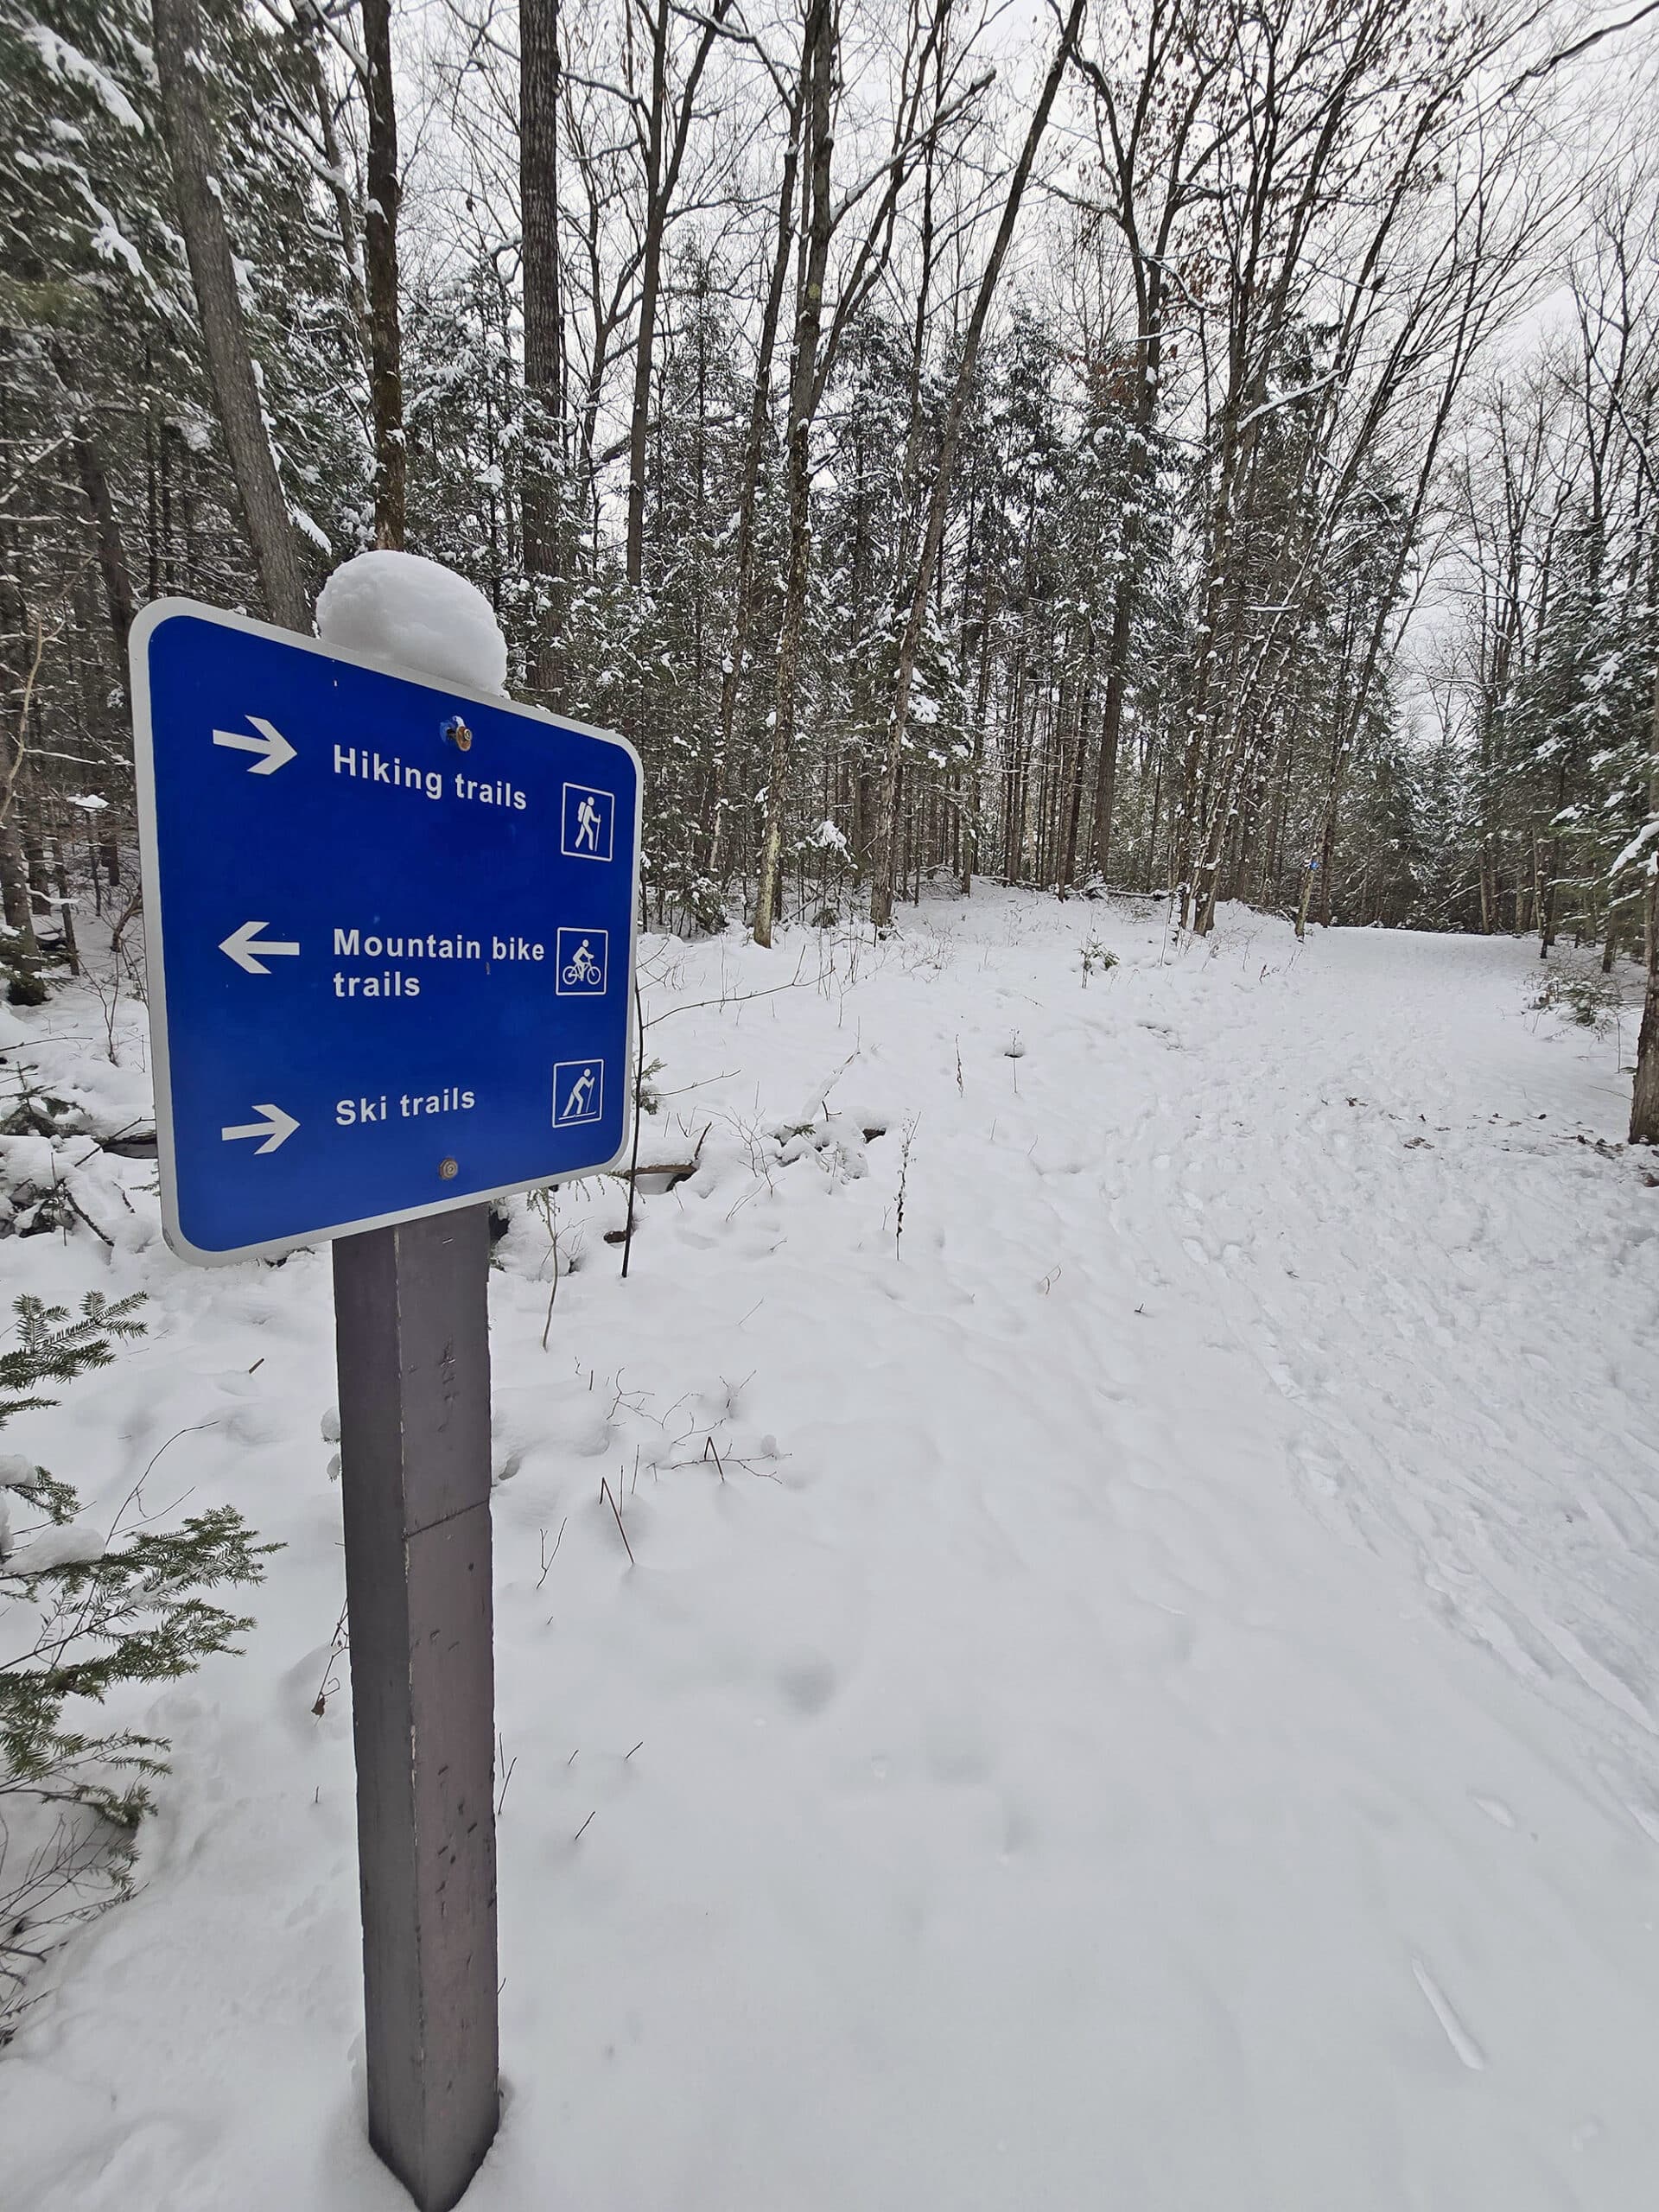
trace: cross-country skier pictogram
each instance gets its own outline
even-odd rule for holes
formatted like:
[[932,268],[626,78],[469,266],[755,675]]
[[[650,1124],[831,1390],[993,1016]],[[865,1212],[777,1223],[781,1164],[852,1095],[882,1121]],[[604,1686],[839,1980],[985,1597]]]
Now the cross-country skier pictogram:
[[555,1065],[553,1090],[553,1122],[557,1128],[601,1120],[603,1110],[603,1063],[599,1059],[562,1062]]

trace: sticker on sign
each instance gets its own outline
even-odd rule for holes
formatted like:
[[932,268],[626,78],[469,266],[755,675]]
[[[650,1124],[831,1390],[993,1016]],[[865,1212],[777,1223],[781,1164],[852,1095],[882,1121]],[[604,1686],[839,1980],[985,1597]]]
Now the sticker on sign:
[[164,1218],[168,1242],[182,1257],[208,1265],[400,1221],[618,1164],[627,1145],[641,791],[639,756],[621,737],[176,598],[146,607],[131,632],[132,688]]

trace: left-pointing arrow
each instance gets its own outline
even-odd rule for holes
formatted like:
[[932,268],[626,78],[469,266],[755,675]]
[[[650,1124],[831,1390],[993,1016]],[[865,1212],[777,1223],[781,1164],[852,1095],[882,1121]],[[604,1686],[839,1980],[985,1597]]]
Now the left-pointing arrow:
[[264,755],[247,772],[261,776],[272,774],[296,757],[296,749],[269,721],[250,714],[245,718],[258,735],[214,729],[212,741],[217,746]]
[[264,964],[264,957],[296,956],[301,950],[297,941],[260,940],[258,933],[269,925],[262,920],[250,920],[220,942],[219,949],[251,975],[267,975],[270,971]]
[[300,1126],[297,1121],[274,1103],[264,1103],[254,1106],[253,1112],[266,1118],[248,1124],[221,1128],[221,1141],[263,1139],[255,1148],[260,1154],[270,1153],[279,1147]]

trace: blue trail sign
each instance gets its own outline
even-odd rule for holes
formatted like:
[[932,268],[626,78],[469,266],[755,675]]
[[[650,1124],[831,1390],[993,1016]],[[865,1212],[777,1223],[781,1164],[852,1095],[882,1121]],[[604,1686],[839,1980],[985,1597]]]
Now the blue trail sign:
[[209,1264],[473,1204],[488,1196],[614,1165],[623,1154],[631,1101],[631,1003],[639,861],[640,764],[620,737],[381,665],[243,618],[174,598],[146,607],[132,631],[133,696],[163,1207],[168,1241],[182,1258]]

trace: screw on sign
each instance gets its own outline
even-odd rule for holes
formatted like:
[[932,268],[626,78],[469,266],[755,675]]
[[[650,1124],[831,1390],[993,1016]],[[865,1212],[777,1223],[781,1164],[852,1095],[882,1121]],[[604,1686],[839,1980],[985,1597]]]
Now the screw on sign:
[[[131,632],[132,689],[164,1226],[171,1248],[192,1264],[219,1265],[332,1238],[363,1926],[369,2139],[424,2212],[449,2212],[494,2136],[498,2108],[487,1297],[490,1198],[618,1163],[626,1151],[640,794],[638,756],[614,735],[516,705],[483,683],[444,660],[447,638],[494,623],[474,588],[413,556],[375,552],[335,573],[319,608],[351,607],[350,643],[313,640],[178,599],[147,607]],[[458,617],[374,631],[375,593],[411,589]]]

